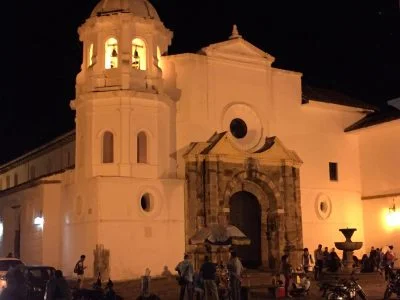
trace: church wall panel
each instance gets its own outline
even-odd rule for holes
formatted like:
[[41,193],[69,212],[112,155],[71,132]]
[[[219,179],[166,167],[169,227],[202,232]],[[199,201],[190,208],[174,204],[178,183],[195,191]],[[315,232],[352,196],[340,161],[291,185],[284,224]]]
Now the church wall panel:
[[[110,276],[115,279],[126,279],[143,275],[147,266],[151,269],[154,276],[162,273],[164,266],[168,266],[169,270],[173,271],[177,262],[181,260],[184,252],[183,199],[183,182],[179,180],[152,180],[128,178],[100,178],[98,182],[99,216],[99,244],[110,251]],[[141,201],[141,197],[147,193],[151,195],[151,208],[149,212],[143,210]]]
[[[360,192],[356,192],[334,189],[313,189],[303,188],[301,191],[301,198],[303,225],[304,246],[314,251],[319,244],[329,248],[335,247],[334,242],[341,242],[345,240],[344,235],[338,230],[341,228],[357,228],[352,238],[353,241],[357,241],[364,242],[364,247],[354,253],[361,258],[362,254],[366,251],[365,244],[364,214],[362,204]],[[329,213],[325,215],[319,213],[320,207],[317,200],[324,196],[330,202]]]

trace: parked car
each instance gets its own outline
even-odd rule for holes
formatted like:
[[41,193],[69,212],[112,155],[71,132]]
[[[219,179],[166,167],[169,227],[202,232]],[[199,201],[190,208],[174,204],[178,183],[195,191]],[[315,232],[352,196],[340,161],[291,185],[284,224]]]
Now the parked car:
[[49,279],[53,277],[55,272],[55,268],[50,266],[29,266],[25,265],[19,267],[24,275],[25,281],[25,285],[27,288],[27,293],[28,295],[27,300],[43,300],[45,293],[46,289],[46,285]]
[[24,265],[24,264],[20,259],[16,258],[7,258],[3,257],[5,258],[0,258],[0,294],[7,285],[6,279],[6,275],[9,270],[9,269],[13,268],[17,266]]

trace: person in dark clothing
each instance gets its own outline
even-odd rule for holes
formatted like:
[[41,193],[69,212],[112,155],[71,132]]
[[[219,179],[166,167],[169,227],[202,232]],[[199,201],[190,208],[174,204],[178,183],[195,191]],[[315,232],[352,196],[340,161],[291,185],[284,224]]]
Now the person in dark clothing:
[[19,267],[14,267],[7,272],[6,276],[7,286],[2,292],[0,296],[0,300],[23,300],[27,299],[28,293],[27,288],[25,284],[24,276],[22,272]]
[[193,281],[194,269],[193,265],[190,260],[189,255],[185,254],[184,256],[184,260],[179,263],[176,267],[175,270],[178,272],[180,280],[179,282],[180,286],[180,294],[179,299],[182,300],[185,298],[185,292],[186,290],[188,296],[188,300],[193,300],[193,293],[194,295],[193,286]]
[[364,273],[373,272],[373,265],[371,260],[366,253],[362,256],[361,263],[361,272]]
[[328,268],[329,272],[336,272],[339,270],[341,263],[340,259],[336,252],[335,253],[335,248],[332,248],[331,252],[329,253],[328,262]]
[[322,246],[323,245],[319,244],[317,249],[314,252],[315,267],[314,274],[314,279],[317,280],[318,280],[322,272],[324,264],[324,255],[322,250]]
[[377,249],[376,251],[374,247],[371,247],[371,250],[369,256],[370,261],[372,265],[373,270],[375,270],[377,267],[376,263],[377,259],[376,260],[377,254]]
[[216,282],[216,267],[214,263],[210,262],[209,257],[205,256],[204,260],[205,260],[200,269],[200,275],[203,279],[204,284],[205,300],[219,300],[218,293]]
[[47,282],[46,287],[46,294],[45,299],[48,300],[71,300],[72,298],[72,294],[69,286],[67,281],[66,280],[63,276],[63,274],[61,270],[56,270],[53,278],[52,278]]
[[292,280],[292,276],[293,270],[292,266],[289,262],[289,256],[287,255],[283,255],[281,258],[280,273],[284,276],[285,280],[284,286],[285,290],[285,296],[287,297],[291,296],[289,294],[289,289],[290,283]]
[[78,288],[82,289],[84,280],[84,272],[86,268],[86,267],[84,264],[85,259],[86,257],[85,255],[81,255],[80,258],[75,265],[74,269],[74,273],[78,274],[77,275],[77,282]]

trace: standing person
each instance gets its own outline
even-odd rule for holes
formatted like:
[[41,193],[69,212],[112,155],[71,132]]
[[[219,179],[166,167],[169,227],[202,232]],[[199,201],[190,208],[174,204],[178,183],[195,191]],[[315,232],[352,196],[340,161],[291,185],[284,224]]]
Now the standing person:
[[319,280],[324,264],[324,254],[322,250],[322,246],[323,245],[319,244],[317,249],[314,251],[315,267],[314,274],[314,278],[315,280]]
[[81,255],[74,268],[74,273],[78,274],[77,275],[78,280],[77,281],[78,287],[80,290],[83,286],[84,276],[84,271],[87,267],[84,264],[85,259],[86,257],[85,255]]
[[309,252],[308,248],[304,248],[303,251],[302,259],[302,263],[304,270],[305,273],[308,273],[311,269],[312,271],[312,266],[314,263],[314,261],[311,254]]
[[389,249],[384,253],[383,258],[383,265],[385,269],[385,280],[388,280],[389,273],[388,272],[388,267],[393,269],[395,260],[397,260],[393,249],[394,249],[393,245],[391,245],[387,248]]
[[329,256],[329,251],[328,247],[325,247],[323,253],[323,266],[326,267],[327,267]]
[[2,291],[0,295],[0,300],[26,300],[28,297],[28,293],[27,286],[25,283],[24,275],[21,269],[17,267],[14,267],[9,270],[5,276],[6,277],[7,285]]
[[200,275],[203,279],[204,286],[205,300],[219,300],[217,287],[216,282],[216,265],[211,262],[210,261],[208,256],[203,257],[205,261],[202,265],[200,269]]
[[61,270],[56,270],[53,278],[52,278],[47,282],[46,286],[45,299],[48,300],[71,300],[72,298],[72,294],[67,281],[66,281]]
[[241,300],[241,279],[243,271],[243,266],[235,251],[232,251],[230,260],[228,262],[228,266],[232,295],[232,300]]
[[394,249],[393,245],[390,245],[389,248],[385,254],[385,257],[387,264],[388,265],[393,268],[394,266],[395,260],[397,260],[394,250]]
[[377,270],[380,271],[381,263],[381,248],[376,248],[375,264]]
[[337,272],[339,269],[341,265],[341,261],[335,250],[335,248],[332,248],[330,254],[329,252],[328,267],[329,272]]
[[283,255],[281,258],[280,273],[283,274],[285,280],[284,285],[285,291],[285,295],[286,297],[290,297],[289,292],[289,288],[292,277],[292,272],[293,270],[291,265],[289,262],[289,256],[287,255]]
[[377,249],[375,249],[372,245],[369,256],[370,262],[372,263],[372,267],[374,271],[376,268],[376,263]]
[[193,279],[194,269],[189,257],[189,255],[185,254],[184,256],[184,260],[179,263],[178,264],[175,269],[178,272],[180,280],[179,279],[180,289],[180,294],[179,298],[180,300],[184,300],[185,296],[185,292],[186,290],[188,296],[188,300],[193,300]]

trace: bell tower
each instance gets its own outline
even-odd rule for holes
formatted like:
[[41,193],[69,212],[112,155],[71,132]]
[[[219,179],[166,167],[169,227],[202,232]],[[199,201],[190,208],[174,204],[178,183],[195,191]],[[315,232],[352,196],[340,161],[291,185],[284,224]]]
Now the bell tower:
[[[76,79],[76,98],[71,103],[71,107],[76,113],[76,160],[74,172],[75,178],[69,189],[73,201],[65,204],[74,207],[81,207],[79,216],[71,209],[70,214],[75,226],[69,226],[68,231],[76,241],[84,241],[73,247],[89,253],[102,248],[109,258],[107,267],[103,271],[115,279],[135,278],[141,276],[146,266],[156,273],[166,265],[174,266],[184,250],[183,206],[184,202],[184,181],[176,178],[176,103],[163,90],[163,68],[160,55],[166,53],[172,38],[172,32],[165,28],[153,6],[146,0],[100,0],[90,16],[78,30],[79,36],[83,44],[83,61]],[[97,264],[96,253],[93,263],[100,268],[106,263]],[[169,245],[167,252],[160,245]]]
[[[95,7],[90,16],[78,30],[80,40],[83,44],[83,61],[80,72],[76,79],[76,99],[71,102],[71,108],[76,111],[76,173],[86,177],[105,176],[119,176],[153,178],[158,178],[160,174],[171,174],[175,168],[169,154],[175,150],[174,129],[168,126],[175,117],[175,104],[163,92],[163,86],[161,62],[161,54],[166,53],[172,38],[172,32],[165,28],[153,6],[146,0],[101,0]],[[156,149],[165,149],[165,154],[158,153]]]

